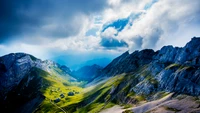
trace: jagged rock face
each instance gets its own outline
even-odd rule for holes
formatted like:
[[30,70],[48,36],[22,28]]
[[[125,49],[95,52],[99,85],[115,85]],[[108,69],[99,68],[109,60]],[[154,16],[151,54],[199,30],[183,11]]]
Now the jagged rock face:
[[136,51],[131,54],[126,52],[117,58],[112,61],[109,65],[102,70],[101,76],[112,76],[123,73],[131,73],[143,68],[141,72],[137,72],[135,76],[139,80],[137,84],[132,86],[131,90],[139,94],[143,94],[147,95],[159,91],[168,91],[172,92],[183,93],[193,95],[199,95],[200,93],[200,56],[200,38],[195,37],[188,43],[187,43],[185,47],[181,48],[170,46],[165,46],[160,50],[155,52],[152,50],[148,50]]
[[154,56],[154,59],[157,60],[162,63],[170,63],[176,61],[176,59],[178,56],[177,52],[178,53],[183,49],[179,48],[175,48],[172,46],[164,46],[159,52],[158,50],[158,54]]
[[195,68],[191,67],[186,67],[188,68],[178,69],[172,69],[162,70],[156,77],[158,80],[160,84],[160,88],[165,89],[169,91],[173,91],[187,94],[194,95],[199,95],[200,93],[200,82],[199,84],[200,78],[200,69]]
[[19,112],[22,113],[33,112],[37,107],[45,98],[40,91],[43,82],[41,81],[43,80],[39,75],[40,71],[43,71],[36,68],[31,68],[31,70],[26,74],[25,75],[19,83],[18,85],[14,86],[12,90],[7,93],[6,96],[3,101],[1,99],[0,104],[2,108],[5,113]]
[[[59,76],[64,76],[68,75],[69,77],[70,70],[66,66],[62,66],[49,60],[43,61],[40,60],[31,55],[23,53],[12,53],[1,57],[0,58],[0,105],[2,109],[6,110],[6,113],[13,112],[25,112],[23,113],[31,112],[44,100],[44,96],[42,95],[40,91],[41,87],[43,87],[43,80],[41,76],[39,75],[43,74],[48,75],[47,71],[48,72],[51,72],[51,68],[61,69],[63,73]],[[30,109],[25,109],[28,107]]]
[[1,90],[0,98],[3,97],[5,97],[6,93],[10,91],[13,87],[17,86],[22,79],[24,78],[25,74],[26,74],[30,71],[32,67],[36,67],[42,69],[46,71],[48,71],[48,64],[40,60],[33,57],[33,56],[23,53],[15,53],[17,54],[12,53],[7,55],[0,57],[1,73],[0,78],[0,92]]
[[[179,60],[177,61],[181,63],[185,63],[185,61],[187,61],[199,60],[199,59],[200,55],[200,49],[199,38],[193,37],[195,38],[191,38],[193,39],[188,43],[186,45],[183,49],[177,60]],[[194,64],[194,65],[198,65],[199,66],[199,64],[197,64],[200,62],[198,61],[198,63]]]
[[15,86],[19,84],[19,83],[25,75],[26,73],[30,71],[31,67],[33,67],[34,64],[29,55],[23,54],[24,53],[20,53],[18,54],[10,54],[0,58],[1,59],[0,62],[2,68],[4,68],[3,71],[4,71],[3,73],[1,72],[0,78],[1,88],[0,86],[1,95],[0,97],[4,97],[5,94],[9,91]]
[[140,51],[136,51],[131,54],[128,53],[128,51],[123,54],[117,58],[115,59],[107,66],[102,70],[102,74],[108,76],[113,76],[117,74],[132,72],[137,69],[141,66],[148,64],[152,61],[153,55],[157,54],[152,50],[148,49],[145,50]]
[[[200,39],[198,38],[192,38],[192,40],[188,43],[187,43],[185,47],[181,48],[174,48],[171,46],[164,47],[160,50],[158,55],[155,57],[159,58],[157,57],[161,54],[164,55],[160,57],[158,61],[156,60],[152,60],[153,64],[155,64],[155,62],[159,62],[159,65],[158,63],[157,68],[160,68],[160,71],[158,71],[158,74],[153,73],[153,74],[158,81],[159,81],[160,89],[165,89],[169,91],[173,91],[177,92],[184,93],[192,95],[199,95],[200,93],[200,85],[198,81],[200,80],[199,78],[200,76],[199,60],[200,56],[200,47],[199,42],[200,44]],[[166,67],[171,64],[172,65],[174,64],[175,65],[170,68],[166,68]],[[150,68],[151,71],[154,71],[154,68]],[[160,66],[164,64],[167,65],[165,66]],[[149,67],[153,67],[152,65]],[[165,52],[166,50],[166,54]]]
[[187,43],[185,47],[181,48],[175,47],[175,48],[172,46],[164,46],[159,52],[158,50],[158,54],[154,56],[154,59],[157,60],[162,63],[175,63],[182,64],[186,63],[184,64],[189,64],[197,66],[199,66],[200,60],[199,62],[200,52],[200,47],[199,43],[200,39],[195,37],[188,43]]

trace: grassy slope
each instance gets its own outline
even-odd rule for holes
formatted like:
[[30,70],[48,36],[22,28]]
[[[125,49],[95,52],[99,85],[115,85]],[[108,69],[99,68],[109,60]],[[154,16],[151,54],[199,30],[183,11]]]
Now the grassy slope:
[[[135,73],[127,74],[126,73],[112,77],[111,77],[106,81],[102,83],[98,84],[94,86],[88,87],[83,90],[83,96],[82,100],[78,103],[72,104],[68,106],[63,107],[66,111],[80,113],[95,113],[107,108],[111,107],[117,104],[123,105],[125,109],[126,108],[133,106],[130,104],[124,104],[126,103],[121,101],[123,101],[123,99],[127,98],[137,101],[135,102],[140,102],[140,101],[144,102],[146,99],[146,97],[142,95],[137,95],[132,91],[130,91],[131,87],[132,87],[138,83],[138,79],[136,75],[139,73],[144,75],[141,75],[147,77],[147,80],[155,82],[150,76],[148,72],[144,71],[142,71],[146,69],[146,66],[144,66],[136,72]],[[114,90],[113,93],[112,92],[111,94],[112,90]]]
[[[43,79],[43,85],[41,89],[42,94],[45,96],[45,100],[41,103],[40,107],[34,112],[39,113],[48,113],[60,111],[61,110],[57,107],[67,106],[71,104],[73,104],[78,102],[83,98],[83,94],[82,92],[83,90],[84,89],[79,86],[83,83],[73,82],[69,82],[68,78],[65,77],[67,76],[61,76],[62,71],[60,69],[56,68],[52,68],[50,73],[48,75],[40,74],[40,75]],[[74,92],[75,94],[74,96],[68,96],[69,91],[70,92]],[[55,103],[54,102],[55,99],[59,98],[60,98],[60,102],[56,103]],[[64,94],[65,97],[63,98],[60,97],[60,94]],[[53,104],[56,104],[56,107],[55,105]],[[77,93],[75,93],[76,91]]]
[[116,87],[124,78],[124,74],[113,77],[109,79],[105,83],[97,84],[99,85],[89,87],[85,89],[84,98],[83,102],[84,101],[90,101],[90,103],[85,106],[81,108],[76,111],[78,113],[95,113],[101,111],[103,109],[111,107],[115,105],[111,100],[111,95],[109,93],[112,88],[112,87]]
[[[70,83],[67,79],[66,81],[67,78],[60,76],[61,72],[61,70],[53,68],[52,69],[50,74],[42,74],[41,72],[40,76],[43,78],[43,86],[41,89],[42,94],[46,97],[44,101],[42,102],[40,106],[35,112],[37,113],[41,113],[62,112],[62,108],[63,108],[65,112],[71,112],[84,113],[89,112],[94,113],[106,108],[112,107],[114,105],[110,100],[109,102],[110,97],[109,92],[113,86],[117,86],[123,79],[124,75],[115,76],[115,77],[109,79],[106,83],[102,83],[95,86],[88,87],[84,89],[79,86],[83,83],[76,82],[72,82]],[[68,92],[78,92],[78,94],[74,93],[76,94],[73,96],[67,96]],[[86,105],[76,110],[72,109],[73,107],[71,106],[75,106]],[[57,103],[52,102],[57,98],[59,98],[62,100],[61,101]],[[66,96],[63,98],[60,98],[60,95],[60,94],[64,94]],[[104,102],[104,97],[106,99]]]
[[[153,86],[157,87],[158,81],[147,71],[147,67],[149,66],[143,66],[133,73],[126,73],[109,78],[106,82],[99,84],[95,86],[89,87],[84,90],[87,92],[85,92],[83,100],[78,104],[76,104],[72,107],[75,107],[80,106],[76,112],[77,113],[96,113],[102,110],[113,106],[117,104],[125,107],[123,108],[126,109],[132,107],[136,104],[141,104],[147,102],[148,99],[146,99],[150,96],[154,95],[155,93],[153,93],[149,95],[138,95],[133,91],[130,89],[140,82],[148,81],[149,83],[155,85]],[[169,93],[161,92],[156,92],[156,94],[159,96],[156,98],[161,98],[167,94]],[[145,78],[143,81],[139,81],[139,76],[143,76]],[[113,90],[111,89],[115,89],[113,93],[109,93]],[[133,101],[129,103],[129,102],[125,100],[131,100]],[[69,109],[69,107],[66,107],[66,109]],[[85,103],[89,103],[90,104],[85,104]]]
[[[143,76],[147,77],[148,79],[149,80],[155,82],[149,77],[150,75],[145,70],[143,73],[143,69],[144,71],[146,67],[145,65],[143,68],[134,73],[128,74],[125,73],[120,75],[117,75],[108,79],[108,80],[103,83],[97,84],[97,85],[85,88],[84,91],[82,100],[78,103],[63,107],[63,109],[70,111],[68,112],[85,113],[95,113],[99,112],[104,109],[111,107],[117,104],[124,106],[124,108],[128,108],[134,105],[130,104],[126,104],[126,102],[122,102],[124,98],[125,99],[128,98],[136,101],[137,102],[144,102],[146,99],[146,97],[142,95],[137,95],[132,91],[130,90],[131,88],[132,87],[138,83],[138,79],[136,75],[138,75],[138,73],[143,74]],[[111,93],[112,91],[113,89],[113,93]]]
[[[65,112],[88,113],[95,113],[107,108],[114,106],[115,104],[119,104],[124,106],[124,108],[128,108],[132,106],[132,104],[128,103],[127,105],[126,102],[123,102],[119,99],[124,99],[128,98],[130,100],[134,100],[136,103],[145,102],[148,95],[136,95],[135,92],[131,91],[131,87],[134,87],[139,81],[137,75],[142,76],[146,78],[144,81],[148,81],[152,84],[158,84],[157,82],[150,73],[146,71],[147,66],[143,66],[135,72],[133,73],[127,74],[123,74],[112,77],[103,83],[98,84],[90,87],[84,88],[80,87],[80,85],[84,83],[82,82],[72,82],[70,83],[68,78],[60,76],[63,72],[57,68],[52,68],[51,74],[47,76],[42,76],[44,79],[44,86],[41,90],[41,91],[44,95],[46,98],[36,112],[40,113],[41,112],[62,112],[62,108]],[[62,100],[60,102],[56,103],[57,106],[51,103],[57,98],[59,98]],[[74,96],[67,96],[68,92],[79,92],[79,94],[75,94]],[[116,89],[114,93],[110,95],[110,93],[112,89]],[[60,98],[60,94],[64,94],[65,96],[64,98]]]

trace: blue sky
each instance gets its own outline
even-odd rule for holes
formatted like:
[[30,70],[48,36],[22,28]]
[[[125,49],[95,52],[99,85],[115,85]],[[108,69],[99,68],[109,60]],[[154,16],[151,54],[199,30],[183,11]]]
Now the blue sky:
[[77,62],[81,62],[93,59],[106,57],[111,59],[119,55],[128,50],[131,52],[137,50],[149,48],[156,50],[165,45],[183,46],[194,36],[200,36],[200,0],[121,0],[46,0],[0,0],[0,55],[4,55],[13,52],[24,52],[29,53],[43,59],[59,58],[59,56],[77,56],[75,57],[84,56],[82,60],[76,59]]

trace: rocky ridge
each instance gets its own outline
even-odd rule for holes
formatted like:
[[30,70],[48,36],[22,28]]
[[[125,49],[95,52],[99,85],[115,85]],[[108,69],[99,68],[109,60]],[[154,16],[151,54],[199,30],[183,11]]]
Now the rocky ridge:
[[[41,92],[41,88],[45,86],[44,79],[40,76],[46,76],[50,74],[52,69],[56,69],[61,70],[59,76],[64,76],[62,77],[70,76],[69,74],[71,73],[68,67],[64,66],[62,66],[52,61],[48,60],[43,61],[34,57],[34,56],[28,54],[22,53],[12,53],[7,55],[0,57],[0,105],[3,110],[8,113],[11,112],[33,112],[44,99],[45,98]],[[71,77],[69,77],[73,79],[75,78]],[[25,109],[28,107],[30,109]]]
[[153,92],[165,90],[166,91],[182,93],[193,95],[199,95],[200,93],[200,56],[200,38],[194,37],[191,41],[186,44],[183,48],[181,48],[170,46],[165,46],[159,50],[155,52],[151,49],[147,49],[140,51],[136,51],[131,54],[130,55],[128,51],[123,54],[112,61],[109,65],[104,68],[99,76],[104,76],[102,77],[109,76],[107,77],[113,76],[124,73],[134,73],[139,70],[142,69],[139,73],[133,76],[139,79],[136,85],[132,86],[131,90],[139,94],[150,94]]
[[[200,69],[199,65],[200,51],[200,38],[195,37],[182,48],[170,46],[165,46],[160,50],[156,51],[149,49],[134,52],[130,54],[128,51],[124,53],[120,56],[115,59],[101,71],[91,83],[89,83],[88,87],[95,87],[85,95],[86,97],[81,101],[71,106],[66,107],[63,109],[73,112],[77,110],[80,112],[84,110],[85,112],[90,110],[95,105],[96,112],[99,112],[105,108],[111,103],[122,105],[137,106],[151,101],[155,101],[160,99],[166,96],[166,95],[173,94],[172,97],[173,99],[177,95],[184,94],[192,96],[195,98],[200,94],[200,79]],[[191,100],[198,105],[198,100]],[[143,109],[141,106],[141,111],[145,111],[150,109]],[[178,110],[184,112],[182,108]]]

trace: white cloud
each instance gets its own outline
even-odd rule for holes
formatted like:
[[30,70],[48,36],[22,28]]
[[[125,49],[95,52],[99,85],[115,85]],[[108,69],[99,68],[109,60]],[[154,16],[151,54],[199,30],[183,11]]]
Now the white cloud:
[[111,27],[107,28],[102,34],[101,32],[101,36],[107,38],[111,38],[115,37],[115,34],[117,34],[117,30],[115,28]]
[[[133,51],[137,49],[141,49],[148,48],[158,49],[164,45],[171,44],[181,46],[190,40],[191,37],[200,35],[199,28],[200,30],[200,6],[200,0],[159,0],[146,10],[143,10],[147,4],[151,4],[153,0],[107,0],[108,6],[104,8],[97,12],[87,13],[82,13],[76,10],[76,15],[69,19],[62,16],[64,18],[54,19],[57,17],[45,19],[46,20],[45,24],[40,26],[41,31],[46,31],[43,33],[51,34],[51,37],[42,33],[35,33],[38,35],[25,35],[22,37],[30,37],[22,40],[18,40],[14,43],[9,45],[0,45],[1,54],[6,52],[18,52],[20,51],[30,53],[39,57],[43,56],[47,56],[53,52],[51,51],[65,51],[88,52],[108,52],[117,53],[127,50],[127,48],[110,49],[108,50],[100,45],[101,37],[111,37],[117,39],[118,41],[123,40],[129,45],[129,49]],[[132,25],[128,24],[122,31],[118,33],[118,36],[114,36],[117,32],[116,28],[110,27],[102,33],[101,32],[104,24],[111,23],[116,20],[123,18],[126,18],[132,14],[136,14],[141,13],[140,17],[133,21],[131,20],[128,22],[133,24]],[[95,36],[85,36],[87,31],[94,28],[99,30]],[[60,39],[52,38],[53,34],[61,34]],[[65,35],[71,33],[74,35]],[[39,42],[41,43],[34,43]]]
[[23,43],[15,43],[8,45],[4,46],[0,46],[0,54],[3,55],[11,53],[15,53],[22,52],[34,55],[39,58],[44,60],[45,59],[49,58],[50,55],[46,47],[41,45],[40,46],[36,45],[31,45]]
[[[200,20],[200,16],[197,15],[200,13],[200,1],[198,0],[192,0],[194,1],[186,0],[160,0],[151,7],[151,8],[141,15],[139,19],[135,20],[132,24],[132,26],[126,26],[126,28],[121,32],[119,34],[117,38],[119,39],[123,39],[131,46],[129,46],[131,50],[135,50],[134,42],[132,42],[140,36],[142,37],[142,44],[140,49],[149,48],[158,49],[164,45],[168,44],[181,45],[185,44],[187,39],[188,42],[192,36],[196,35],[200,35],[200,33],[195,30],[200,28],[200,27],[195,27],[195,24],[200,26],[200,23],[196,20]],[[175,42],[176,43],[172,43],[174,40]],[[184,41],[180,41],[181,40],[186,40]],[[187,29],[190,28],[192,29]]]
[[116,1],[112,0],[108,0],[108,2],[110,5],[110,7],[104,10],[102,13],[103,22],[105,23],[107,22],[111,22],[118,19],[123,18],[127,18],[131,13],[135,13],[144,12],[144,8],[147,3],[151,2],[151,0],[114,0]]

